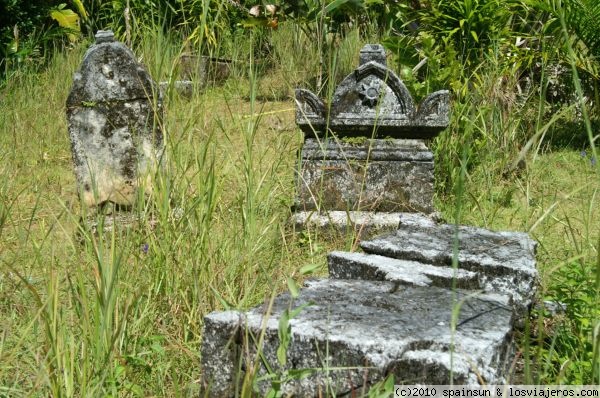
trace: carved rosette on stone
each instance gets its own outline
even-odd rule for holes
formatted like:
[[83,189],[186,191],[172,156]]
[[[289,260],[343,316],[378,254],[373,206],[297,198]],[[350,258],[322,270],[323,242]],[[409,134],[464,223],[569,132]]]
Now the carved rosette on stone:
[[360,51],[360,66],[342,81],[335,91],[329,107],[312,92],[302,89],[296,91],[296,122],[305,134],[306,138],[302,152],[302,169],[298,179],[298,190],[295,207],[298,212],[364,211],[373,212],[433,212],[433,155],[423,141],[439,134],[449,124],[449,91],[443,90],[431,94],[417,107],[406,87],[397,75],[387,67],[385,50],[381,45],[369,44]]
[[359,67],[342,81],[334,93],[329,111],[322,100],[310,91],[302,89],[296,89],[296,121],[298,125],[308,137],[323,137],[327,135],[327,126],[337,137],[362,136],[373,138],[393,138],[424,139],[436,137],[449,124],[449,93],[446,89],[430,94],[417,108],[405,85],[397,75],[386,66],[385,49],[379,44],[368,44],[361,50]]
[[125,45],[115,40],[112,31],[99,31],[96,35],[96,42],[87,50],[80,68],[75,74],[72,88],[67,100],[67,116],[78,187],[81,198],[88,207],[110,202],[125,206],[133,204],[138,188],[142,188],[148,193],[151,189],[151,176],[160,164],[163,153],[162,108],[157,86],[145,69]]

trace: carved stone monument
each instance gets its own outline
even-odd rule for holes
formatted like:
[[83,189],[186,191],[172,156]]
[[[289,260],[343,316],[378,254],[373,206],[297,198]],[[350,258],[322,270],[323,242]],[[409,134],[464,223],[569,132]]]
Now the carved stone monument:
[[[365,45],[360,54],[360,66],[340,83],[335,92],[329,107],[310,91],[301,89],[296,90],[296,122],[305,134],[306,138],[301,154],[302,160],[301,170],[297,180],[296,221],[299,225],[307,220],[306,212],[328,213],[365,211],[374,213],[409,212],[419,212],[428,214],[433,212],[433,156],[422,140],[434,137],[447,127],[449,120],[449,91],[438,91],[429,96],[417,107],[404,84],[394,72],[387,68],[385,50],[381,45]],[[392,228],[396,226],[397,217],[390,217]]]
[[[275,298],[271,305],[261,305],[246,311],[213,312],[205,317],[201,353],[201,397],[232,397],[238,395],[245,381],[260,397],[277,392],[285,396],[303,397],[332,396],[364,396],[372,385],[393,376],[395,384],[510,384],[515,357],[514,330],[527,315],[535,296],[537,274],[535,258],[536,243],[527,234],[515,232],[496,232],[474,227],[438,224],[429,215],[398,212],[406,210],[428,213],[432,212],[433,157],[420,139],[433,137],[448,124],[448,92],[433,93],[417,108],[400,80],[385,67],[385,54],[380,46],[369,45],[361,51],[361,66],[344,80],[336,92],[328,113],[323,103],[309,91],[297,91],[298,123],[308,136],[303,149],[303,161],[297,205],[305,217],[313,211],[326,210],[330,219],[334,209],[346,210],[365,223],[376,222],[380,228],[392,221],[395,232],[360,242],[363,253],[331,252],[328,258],[330,279],[309,280],[295,297],[286,293]],[[373,217],[351,210],[361,208],[365,201],[372,211]],[[357,144],[353,138],[367,136]]]
[[128,206],[132,204],[140,187],[148,192],[152,189],[151,176],[160,164],[163,153],[162,108],[156,84],[131,51],[123,44],[115,40],[112,31],[99,31],[96,35],[96,42],[88,50],[79,69],[75,74],[72,88],[67,100],[67,118],[79,193],[86,206],[94,207],[108,202]]

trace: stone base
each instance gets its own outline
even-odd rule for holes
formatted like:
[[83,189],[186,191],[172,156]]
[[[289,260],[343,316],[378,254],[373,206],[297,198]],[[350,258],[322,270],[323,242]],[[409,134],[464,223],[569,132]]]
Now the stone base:
[[[264,396],[271,386],[271,381],[288,371],[305,371],[302,377],[283,378],[283,396],[314,397],[326,391],[337,396],[349,396],[393,374],[397,383],[459,384],[504,383],[507,369],[512,360],[513,347],[512,332],[512,315],[507,296],[490,294],[475,295],[471,292],[430,287],[400,286],[396,283],[349,280],[317,280],[308,282],[298,298],[293,299],[287,294],[278,296],[268,316],[265,307],[258,307],[244,313],[232,311],[208,314],[205,318],[202,352],[202,384],[209,397],[231,397],[250,369],[257,369],[256,378],[264,378],[256,384],[260,396]],[[277,352],[281,342],[280,321],[289,309],[306,306],[290,320],[289,345],[285,353],[285,364],[279,362]],[[463,300],[453,331],[452,310]],[[257,346],[264,331],[264,339],[260,351]]]
[[291,221],[297,231],[317,229],[324,233],[346,234],[352,232],[363,238],[377,234],[387,232],[391,232],[396,230],[401,216],[406,213],[363,212],[359,211],[331,211],[320,213],[308,211],[293,213]]
[[421,140],[369,139],[361,139],[357,142],[331,140],[306,139],[302,151],[302,169],[298,178],[295,208],[299,211],[323,210],[389,212],[412,212],[433,213],[433,155]]
[[[390,234],[360,242],[365,253],[332,252],[329,256],[330,280],[309,281],[296,299],[285,293],[275,299],[272,307],[264,306],[245,312],[212,313],[205,317],[202,352],[202,381],[205,392],[211,397],[232,396],[243,380],[255,380],[254,388],[262,396],[266,395],[273,382],[280,382],[283,396],[308,397],[320,396],[324,391],[334,396],[354,396],[368,390],[369,386],[393,374],[396,384],[504,384],[509,376],[508,369],[513,361],[513,331],[525,317],[534,297],[537,272],[535,266],[535,242],[524,233],[491,231],[479,228],[439,224],[429,216],[397,212],[393,218],[399,229]],[[457,265],[453,266],[455,235],[458,243]]]

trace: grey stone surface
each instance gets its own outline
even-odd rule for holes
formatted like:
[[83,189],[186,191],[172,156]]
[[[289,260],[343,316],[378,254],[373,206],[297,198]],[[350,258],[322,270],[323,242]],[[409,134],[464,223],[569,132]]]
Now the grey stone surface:
[[301,211],[292,214],[291,221],[297,231],[305,230],[318,229],[323,232],[347,233],[351,230],[355,232],[362,238],[396,230],[400,215],[405,213],[395,213],[355,211],[328,211],[320,213],[313,211]]
[[302,150],[302,168],[297,180],[296,211],[305,211],[320,210],[396,212],[433,212],[433,190],[434,174],[433,155],[420,140],[366,140],[356,143],[337,140],[327,140],[307,139]]
[[398,230],[390,234],[361,242],[360,246],[367,253],[403,260],[448,267],[452,265],[455,241],[455,237],[458,236],[457,255],[459,269],[478,273],[479,288],[491,292],[499,292],[511,295],[519,312],[531,305],[536,291],[537,274],[535,256],[536,242],[525,233],[513,232],[496,232],[480,228],[465,226],[459,226],[444,224],[436,225],[424,220],[424,223],[401,224]]
[[162,110],[157,87],[142,65],[138,63],[134,55],[125,45],[114,40],[114,35],[109,31],[100,31],[97,35],[97,42],[88,49],[79,70],[75,74],[72,88],[67,100],[67,117],[79,192],[86,206],[94,206],[108,201],[123,205],[131,205],[135,199],[137,190],[142,184],[147,192],[152,189],[151,176],[159,165],[163,152],[163,138],[161,128]]
[[449,122],[449,92],[445,90],[435,92],[430,95],[417,107],[405,85],[397,75],[386,66],[385,51],[381,45],[368,44],[361,50],[359,67],[342,81],[335,91],[329,108],[314,94],[307,90],[301,89],[296,90],[296,122],[307,136],[327,136],[328,128],[339,137],[348,136],[364,136],[376,138],[390,137],[395,138],[414,138],[421,139],[434,137],[447,127]]
[[479,284],[478,276],[476,272],[444,266],[439,266],[413,261],[402,260],[371,254],[334,251],[328,255],[329,277],[336,279],[352,279],[390,281],[405,285],[424,286],[434,286],[448,288],[478,289],[482,288]]
[[188,99],[192,98],[194,90],[194,83],[190,80],[179,80],[171,82],[165,81],[159,83],[161,97],[165,97],[169,93],[169,89],[175,92],[182,97]]
[[[265,316],[265,307],[258,307],[246,312],[230,311],[210,314],[205,317],[202,350],[202,385],[210,397],[231,397],[248,370],[257,367],[257,378],[267,375],[266,363],[273,373],[294,370],[313,369],[303,378],[289,379],[282,384],[283,396],[314,397],[324,390],[342,397],[394,374],[397,383],[449,384],[451,367],[454,384],[502,383],[513,354],[512,328],[513,322],[507,296],[488,294],[475,295],[467,291],[452,291],[435,287],[403,286],[396,283],[347,280],[318,280],[309,282],[295,301],[287,293],[276,298],[269,316]],[[291,338],[286,354],[286,365],[279,364],[277,357],[279,342],[278,325],[284,310],[307,305],[298,315],[290,320]],[[256,385],[259,394],[263,397],[271,385],[268,377]],[[262,356],[257,356],[257,344],[264,329]],[[452,318],[453,308],[459,308],[454,332]]]

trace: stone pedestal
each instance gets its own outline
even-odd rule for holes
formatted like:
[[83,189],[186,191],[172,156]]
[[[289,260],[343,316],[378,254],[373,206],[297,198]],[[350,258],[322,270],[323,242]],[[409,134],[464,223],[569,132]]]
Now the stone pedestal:
[[412,212],[433,213],[433,187],[434,177],[433,153],[419,140],[375,139],[366,139],[356,142],[333,139],[327,140],[307,139],[302,150],[302,168],[297,183],[296,211],[360,211],[383,212]]
[[[397,212],[433,213],[433,184],[434,178],[433,155],[422,140],[433,138],[449,125],[449,92],[444,90],[433,93],[417,105],[401,79],[386,66],[386,53],[381,45],[366,45],[360,52],[360,65],[338,85],[328,105],[313,93],[303,89],[296,90],[296,123],[305,134],[306,139],[301,154],[301,167],[297,183],[296,212],[317,212],[325,219],[329,219],[328,212],[371,212],[375,214],[390,214]],[[343,224],[328,224],[346,230],[354,225],[350,222]],[[312,218],[304,214],[296,214],[293,221]],[[371,228],[368,222],[360,228]]]

